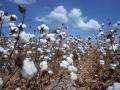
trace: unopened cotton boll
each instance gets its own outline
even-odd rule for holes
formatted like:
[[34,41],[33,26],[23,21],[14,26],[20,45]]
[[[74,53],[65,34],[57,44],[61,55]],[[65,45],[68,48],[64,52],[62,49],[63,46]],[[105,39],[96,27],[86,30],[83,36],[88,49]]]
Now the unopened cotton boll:
[[72,65],[73,66],[68,66],[68,70],[72,72],[77,72],[77,68],[76,67]]
[[34,75],[35,74],[37,73],[37,69],[33,61],[30,60],[30,58],[26,58],[23,62],[23,66],[21,72],[23,77],[26,79],[30,80]]
[[73,59],[70,57],[68,57],[66,58],[68,63],[71,64],[73,64]]
[[77,74],[73,72],[71,72],[70,75],[71,80],[73,81],[77,80]]
[[67,68],[69,65],[70,64],[66,61],[64,60],[60,63],[60,67],[67,69]]
[[42,72],[47,70],[48,69],[48,65],[47,61],[42,61],[40,64],[40,68]]
[[3,80],[4,79],[0,78],[0,86],[3,85]]

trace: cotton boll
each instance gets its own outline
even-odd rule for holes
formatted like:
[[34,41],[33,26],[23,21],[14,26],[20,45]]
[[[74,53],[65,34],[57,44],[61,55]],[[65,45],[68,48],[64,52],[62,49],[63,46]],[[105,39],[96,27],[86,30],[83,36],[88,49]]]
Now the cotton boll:
[[42,61],[40,64],[40,68],[42,72],[47,70],[48,69],[48,65],[47,61]]
[[44,51],[43,52],[42,48],[38,48],[37,50],[38,52],[43,53]]
[[9,25],[9,27],[16,27],[15,23],[14,22],[10,22]]
[[26,58],[23,62],[23,66],[21,71],[22,75],[24,78],[29,80],[33,77],[36,72],[37,74],[37,68],[35,66],[34,62],[29,59],[31,58]]
[[0,47],[0,52],[1,54],[4,50],[4,48]]
[[109,31],[113,33],[115,31],[112,29]]
[[77,68],[76,67],[72,65],[73,66],[68,66],[68,70],[72,72],[77,72]]
[[13,16],[12,14],[10,20],[12,21],[16,21],[17,20],[17,16],[13,14]]
[[71,80],[73,81],[77,80],[77,74],[73,72],[71,72],[70,75]]
[[49,58],[49,56],[45,56],[44,59],[44,60],[48,60]]
[[65,55],[63,55],[63,58],[66,59],[68,57]]
[[106,64],[105,63],[104,60],[99,60],[99,64],[102,65]]
[[120,90],[120,83],[116,82],[114,84],[114,90]]
[[0,10],[0,17],[4,16],[5,12],[4,14],[4,11]]
[[29,42],[30,39],[36,36],[33,34],[27,33],[23,31],[23,32],[20,33],[20,39],[24,42],[26,43]]
[[3,85],[3,80],[4,79],[0,78],[0,86]]
[[110,86],[105,90],[120,90],[120,83],[116,82],[114,82],[112,86]]
[[53,71],[51,70],[49,70],[48,73],[49,75],[53,75]]
[[112,86],[110,86],[105,90],[114,90]]
[[18,87],[14,90],[22,90],[20,89],[22,88]]
[[112,41],[110,39],[106,39],[106,42],[109,43]]
[[45,39],[40,39],[40,43],[45,44],[47,43],[47,40]]
[[117,64],[110,64],[110,69],[116,70],[115,69],[117,66]]
[[43,24],[39,27],[38,26],[38,30],[41,30],[42,28],[47,31],[49,30],[49,27],[47,25]]
[[60,63],[60,67],[67,69],[67,68],[69,65],[70,64],[66,61],[64,60]]
[[99,31],[98,37],[100,37],[105,34],[104,33],[102,30],[100,33]]
[[66,58],[68,63],[71,64],[73,64],[73,59],[70,57],[68,57]]
[[72,59],[74,55],[72,54],[70,54],[70,56]]
[[26,24],[23,24],[21,23],[17,26],[20,27],[23,29],[25,29],[27,27]]
[[27,51],[27,54],[31,54],[33,52],[31,51]]

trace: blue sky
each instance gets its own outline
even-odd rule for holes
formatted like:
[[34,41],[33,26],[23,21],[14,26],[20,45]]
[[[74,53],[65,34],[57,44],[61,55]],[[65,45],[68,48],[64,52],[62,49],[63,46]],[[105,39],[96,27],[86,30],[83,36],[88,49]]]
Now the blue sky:
[[[120,15],[119,11],[120,5],[120,0],[1,0],[0,3],[0,9],[6,10],[7,11],[11,14],[16,14],[18,17],[18,21],[16,22],[20,22],[21,18],[21,14],[19,13],[17,9],[17,5],[20,3],[24,3],[27,9],[26,20],[27,21],[25,21],[27,25],[32,25],[34,29],[35,28],[39,25],[40,25],[41,21],[43,21],[52,29],[56,27],[60,27],[61,23],[65,23],[65,25],[68,25],[69,29],[68,33],[74,35],[80,35],[83,37],[85,37],[91,35],[92,37],[93,33],[97,33],[98,29],[99,28],[97,28],[99,24],[103,23],[107,24],[108,23],[108,19],[110,18],[111,19],[113,24],[120,20]],[[7,32],[7,27],[5,27],[4,28]],[[107,31],[107,25],[106,26],[105,31]],[[27,33],[29,30],[29,28],[27,28]]]

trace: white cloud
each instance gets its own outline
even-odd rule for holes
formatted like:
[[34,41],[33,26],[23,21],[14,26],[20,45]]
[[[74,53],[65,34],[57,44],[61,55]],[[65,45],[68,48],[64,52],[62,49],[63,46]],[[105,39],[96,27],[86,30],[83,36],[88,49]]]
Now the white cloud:
[[36,2],[36,0],[8,0],[14,3],[21,4],[31,4]]
[[100,25],[99,25],[98,21],[97,21],[93,19],[87,20],[87,18],[86,17],[82,17],[82,13],[80,9],[74,8],[70,11],[70,12],[68,16],[69,16],[74,24],[72,25],[75,27],[79,29],[86,30],[94,30],[99,29]]
[[100,26],[99,22],[93,19],[89,19],[85,16],[83,16],[83,14],[81,10],[76,8],[71,9],[69,13],[66,8],[63,7],[65,6],[58,6],[52,10],[48,15],[48,16],[42,18],[38,18],[37,16],[36,20],[39,21],[50,22],[48,21],[53,20],[58,21],[62,23],[66,23],[72,26],[73,28],[83,30],[97,30],[101,27]]
[[47,16],[51,19],[56,20],[63,23],[67,23],[68,22],[68,18],[67,13],[68,13],[66,9],[62,6],[57,6],[59,7],[54,8],[54,10],[50,12],[51,13]]
[[40,17],[42,18],[38,17],[35,17],[35,20],[39,22],[48,23],[50,23],[50,19],[49,21],[46,17]]

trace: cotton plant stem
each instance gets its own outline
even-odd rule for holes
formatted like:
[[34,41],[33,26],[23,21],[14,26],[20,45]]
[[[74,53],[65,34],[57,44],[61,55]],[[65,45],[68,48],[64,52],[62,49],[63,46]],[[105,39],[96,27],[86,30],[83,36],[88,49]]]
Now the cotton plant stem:
[[[10,54],[8,58],[8,60],[5,66],[4,71],[6,69],[8,65],[10,60],[11,60],[13,54],[17,46],[20,36],[19,36],[21,32],[19,29],[17,39],[14,45],[14,47]],[[22,25],[23,25],[25,16],[25,13],[23,13]]]
[[2,88],[1,86],[0,90],[4,90],[3,89],[10,80],[16,73],[19,69],[19,68],[18,66],[12,74],[11,74],[7,80],[7,81],[4,82]]

